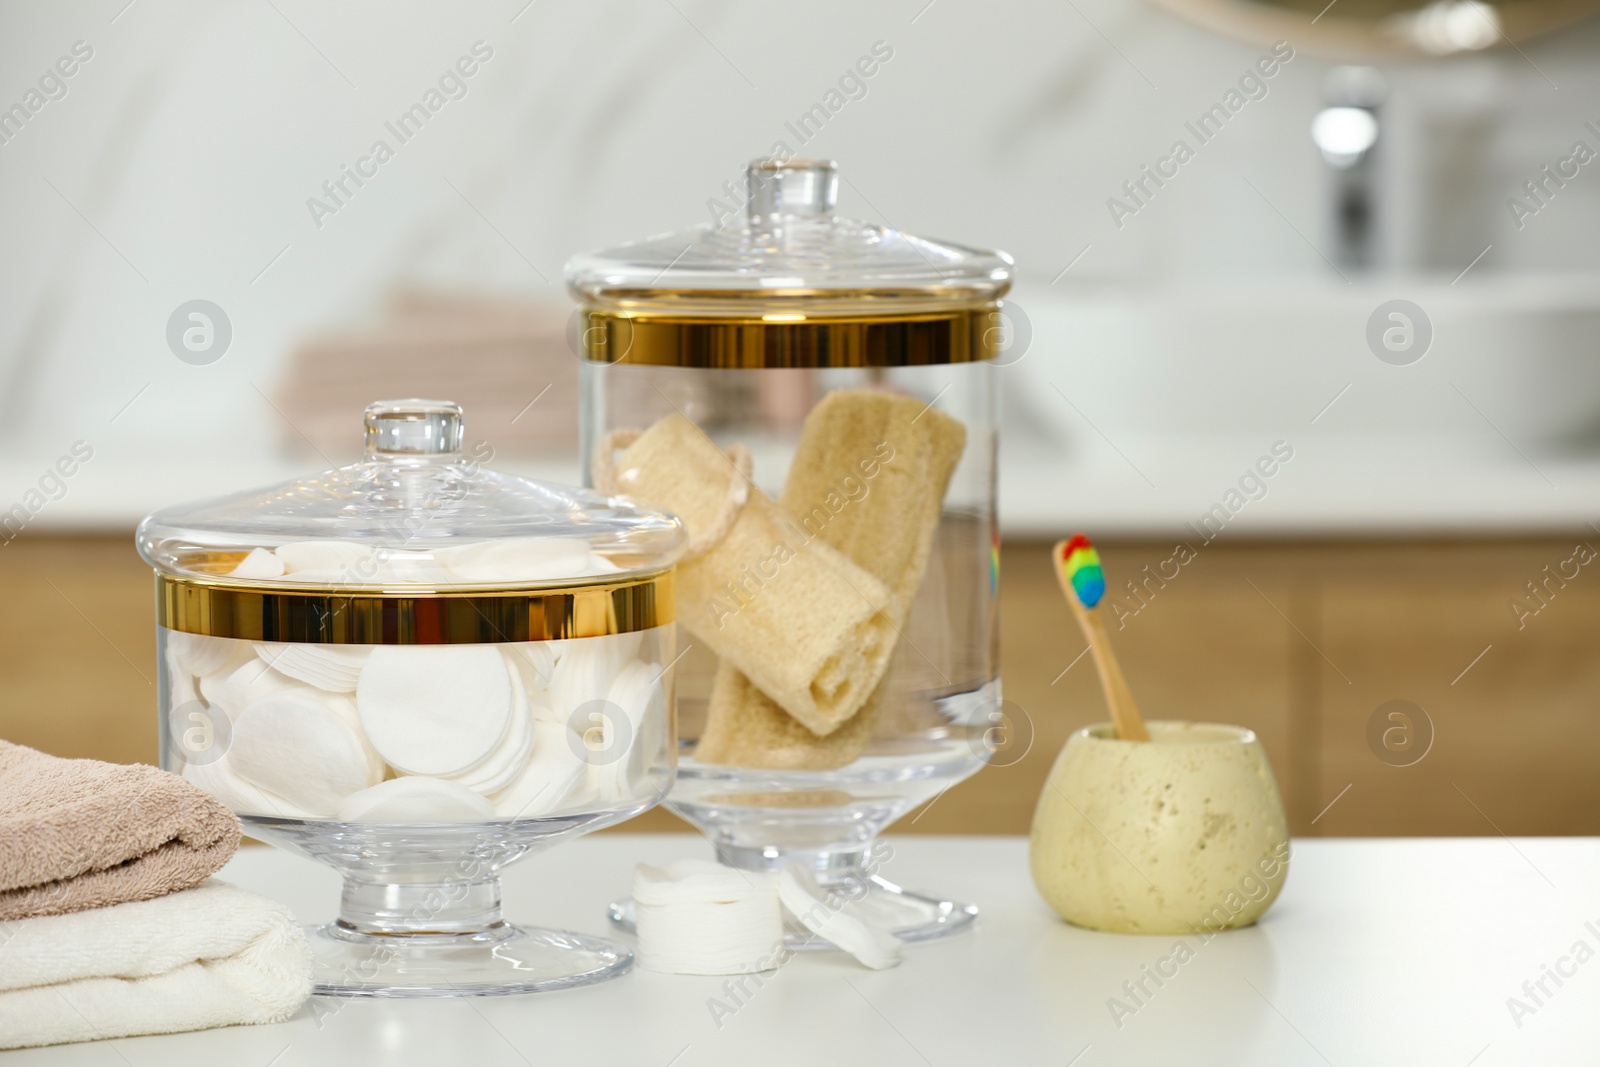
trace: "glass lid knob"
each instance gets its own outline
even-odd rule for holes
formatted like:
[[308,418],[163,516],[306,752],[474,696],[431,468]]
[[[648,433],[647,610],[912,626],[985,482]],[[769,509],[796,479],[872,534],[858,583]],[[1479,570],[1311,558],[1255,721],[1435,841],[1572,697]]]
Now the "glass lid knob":
[[365,409],[365,452],[370,457],[396,457],[446,455],[460,452],[463,438],[462,408],[454,402],[422,399],[377,401]]
[[752,219],[779,217],[798,217],[827,218],[833,215],[837,199],[838,180],[837,165],[831,160],[794,159],[783,161],[759,159],[749,163],[746,175],[749,213]]

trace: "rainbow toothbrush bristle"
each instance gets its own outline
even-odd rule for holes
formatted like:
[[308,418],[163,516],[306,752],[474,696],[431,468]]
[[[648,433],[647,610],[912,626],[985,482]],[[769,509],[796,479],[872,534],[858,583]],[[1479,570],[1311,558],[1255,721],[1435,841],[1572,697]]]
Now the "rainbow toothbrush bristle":
[[1106,586],[1099,556],[1096,550],[1087,537],[1080,533],[1075,535],[1063,546],[1058,564],[1069,581],[1080,603],[1087,609],[1095,608],[1105,594]]

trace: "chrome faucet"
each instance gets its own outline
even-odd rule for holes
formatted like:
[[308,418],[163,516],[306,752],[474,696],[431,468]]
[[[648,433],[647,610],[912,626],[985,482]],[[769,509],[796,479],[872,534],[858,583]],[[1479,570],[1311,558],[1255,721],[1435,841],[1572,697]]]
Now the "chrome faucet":
[[1311,125],[1311,137],[1330,169],[1333,192],[1332,228],[1334,241],[1333,261],[1340,269],[1367,270],[1375,266],[1379,208],[1374,158],[1379,139],[1379,109],[1387,94],[1387,86],[1379,72],[1371,67],[1343,67],[1330,69],[1324,83],[1325,107],[1316,114]]

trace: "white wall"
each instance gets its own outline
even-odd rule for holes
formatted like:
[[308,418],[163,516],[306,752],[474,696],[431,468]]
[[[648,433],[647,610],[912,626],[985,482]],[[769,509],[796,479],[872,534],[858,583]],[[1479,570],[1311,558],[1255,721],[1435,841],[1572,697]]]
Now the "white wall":
[[[362,318],[396,281],[422,279],[560,297],[561,265],[571,253],[705,220],[707,199],[778,138],[800,147],[785,129],[880,40],[894,55],[805,149],[840,160],[842,210],[920,233],[1012,251],[1026,280],[1040,287],[1091,246],[1059,287],[1329,275],[1312,243],[1323,242],[1324,174],[1307,134],[1326,64],[1301,53],[1138,215],[1115,228],[1105,201],[1237,80],[1263,49],[1219,38],[1130,0],[756,4],[686,0],[319,4],[298,0],[168,3],[9,4],[0,14],[0,106],[9,106],[80,39],[94,55],[0,152],[0,416],[10,461],[50,460],[80,436],[116,452],[162,446],[226,458],[231,440],[274,418],[256,389],[270,389],[287,348],[309,331]],[[1600,112],[1600,25],[1445,64],[1392,68],[1385,162],[1392,211],[1387,240],[1399,264],[1451,276],[1489,242],[1480,272],[1600,268],[1600,165],[1590,167],[1519,233],[1503,204],[1518,184],[1561,156]],[[214,366],[188,367],[167,351],[164,325],[176,305],[201,296],[224,307],[234,326],[233,348]],[[412,142],[400,146],[384,128],[479,40],[494,54]],[[319,229],[305,201],[382,136],[396,156]]]

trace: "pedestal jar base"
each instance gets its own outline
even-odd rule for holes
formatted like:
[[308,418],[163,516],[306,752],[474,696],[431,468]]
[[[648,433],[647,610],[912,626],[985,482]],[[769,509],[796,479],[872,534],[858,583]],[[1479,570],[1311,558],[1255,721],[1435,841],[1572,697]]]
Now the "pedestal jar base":
[[618,819],[619,812],[604,816],[486,824],[372,825],[244,817],[248,832],[334,866],[345,878],[337,921],[308,930],[313,952],[315,993],[338,996],[395,997],[489,996],[549,991],[604,981],[624,974],[633,964],[633,951],[611,940],[569,932],[512,925],[502,918],[501,869],[561,837]]
[[442,997],[506,995],[551,991],[605,981],[625,973],[633,965],[632,951],[609,940],[561,931],[519,927],[502,922],[485,931],[469,934],[376,935],[356,933],[336,922],[307,931],[312,943],[316,994],[373,997]]

